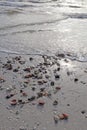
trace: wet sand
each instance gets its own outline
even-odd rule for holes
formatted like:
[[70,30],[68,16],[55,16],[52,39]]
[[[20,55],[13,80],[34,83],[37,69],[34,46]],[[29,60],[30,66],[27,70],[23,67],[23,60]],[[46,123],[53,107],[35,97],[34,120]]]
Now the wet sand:
[[86,125],[87,121],[87,100],[86,102],[87,96],[87,63],[79,62],[73,60],[73,61],[66,59],[63,55],[59,55],[59,57],[55,56],[54,57],[37,55],[20,55],[10,54],[0,53],[0,130],[59,130],[67,130],[71,129],[76,130],[85,130],[87,129]]

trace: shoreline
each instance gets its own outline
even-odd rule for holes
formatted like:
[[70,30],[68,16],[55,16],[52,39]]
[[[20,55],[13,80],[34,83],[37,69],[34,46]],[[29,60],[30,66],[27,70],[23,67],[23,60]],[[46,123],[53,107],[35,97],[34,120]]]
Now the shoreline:
[[[63,130],[71,129],[76,130],[76,129],[83,130],[81,129],[86,130],[87,114],[87,106],[86,102],[87,94],[86,96],[87,86],[87,80],[86,82],[87,76],[86,77],[87,70],[87,66],[86,68],[87,63],[78,62],[76,61],[72,61],[68,59],[59,57],[35,56],[37,55],[22,55],[8,54],[0,53],[0,108],[0,121],[0,130],[54,130],[58,130],[56,129]],[[67,118],[66,120],[65,118],[61,120],[61,117],[63,113],[69,116]]]
[[56,58],[67,59],[73,61],[81,62],[86,63],[87,61],[87,60],[86,56],[83,56],[87,54],[81,55],[83,54],[79,54],[67,52],[62,51],[64,52],[59,51],[55,53],[49,51],[47,52],[42,53],[44,52],[35,51],[35,53],[30,53],[20,52],[6,51],[3,50],[2,52],[0,49],[0,54],[14,55],[19,56],[19,55],[24,56],[44,56]]

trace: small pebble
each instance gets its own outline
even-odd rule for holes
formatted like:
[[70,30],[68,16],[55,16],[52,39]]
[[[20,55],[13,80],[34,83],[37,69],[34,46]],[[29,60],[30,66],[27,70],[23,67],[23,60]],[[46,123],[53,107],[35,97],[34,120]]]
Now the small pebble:
[[82,110],[81,113],[84,114],[87,112],[84,110]]
[[26,63],[24,62],[26,61],[19,61],[19,62],[21,65]]
[[56,115],[55,114],[54,119],[55,124],[59,123],[58,122],[58,116]]
[[75,77],[74,82],[77,82],[79,80],[76,78]]
[[26,130],[28,129],[24,127],[20,127],[19,130]]
[[54,86],[54,81],[51,81],[50,85],[53,86]]
[[42,93],[45,89],[46,88],[40,88],[40,90]]
[[39,98],[43,96],[43,93],[42,92],[38,92],[37,94],[37,98]]
[[31,68],[25,68],[24,71],[29,72],[30,72]]
[[65,57],[65,54],[61,53],[56,56],[63,58]]
[[60,68],[57,68],[57,71],[60,71]]
[[20,92],[21,93],[24,91],[21,89]]
[[70,104],[67,104],[67,106],[70,106]]
[[85,115],[85,118],[87,118],[87,115]]
[[58,101],[56,99],[53,103],[53,105],[58,105]]
[[13,70],[11,69],[13,68],[11,64],[7,64],[7,67],[5,67],[9,70]]
[[11,63],[11,60],[8,60],[7,63]]
[[28,98],[28,101],[32,101],[35,100],[36,97],[34,96],[30,96],[32,97]]
[[10,92],[9,93],[12,91],[12,87],[8,87],[10,88],[6,88],[6,92]]
[[52,96],[51,91],[50,93],[49,91],[47,96],[50,98]]
[[31,130],[36,130],[37,128],[35,125],[34,128]]
[[21,103],[23,102],[22,99],[18,99],[18,103],[22,104]]
[[34,59],[31,57],[28,59],[31,61]]
[[18,115],[19,113],[19,111],[15,111],[17,112],[14,114]]
[[14,94],[10,94],[5,97],[7,99],[8,99],[14,96]]
[[50,76],[49,75],[45,75],[45,78],[48,79],[49,79]]
[[55,79],[59,79],[60,77],[60,75],[55,75]]
[[27,93],[26,92],[22,92],[22,96],[26,97],[27,95]]
[[36,88],[34,87],[32,87],[32,91],[35,91]]
[[43,100],[39,100],[38,102],[38,106],[39,105],[43,106],[45,103]]
[[16,69],[13,70],[13,72],[18,72],[19,71],[17,67]]

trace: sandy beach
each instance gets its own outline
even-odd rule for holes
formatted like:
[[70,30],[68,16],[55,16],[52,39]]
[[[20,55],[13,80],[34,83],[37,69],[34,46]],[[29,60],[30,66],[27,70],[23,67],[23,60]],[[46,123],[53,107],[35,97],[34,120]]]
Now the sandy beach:
[[0,130],[87,130],[87,67],[87,0],[23,0],[0,0]]
[[52,56],[30,55],[20,55],[12,54],[0,53],[0,130],[71,130],[85,130],[87,129],[86,125],[87,121],[87,100],[86,102],[87,96],[87,63],[82,62],[78,62],[73,60],[66,59],[61,53],[59,56],[50,57]]

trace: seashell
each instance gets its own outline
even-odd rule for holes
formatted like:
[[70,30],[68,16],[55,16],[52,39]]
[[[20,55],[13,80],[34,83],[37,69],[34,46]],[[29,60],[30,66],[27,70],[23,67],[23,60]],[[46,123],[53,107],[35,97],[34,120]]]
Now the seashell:
[[16,105],[17,104],[17,100],[16,99],[12,99],[14,100],[11,100],[10,104],[12,105]]
[[58,116],[56,114],[54,117],[54,122],[57,123],[58,123]]
[[68,115],[64,113],[60,114],[62,115],[58,115],[59,119],[62,120],[67,120],[68,119]]
[[38,102],[38,106],[39,105],[43,106],[45,103],[43,100],[39,100]]
[[54,89],[59,90],[61,89],[61,87],[57,87]]
[[25,75],[24,78],[30,78],[34,75],[31,74],[27,74],[29,75]]

